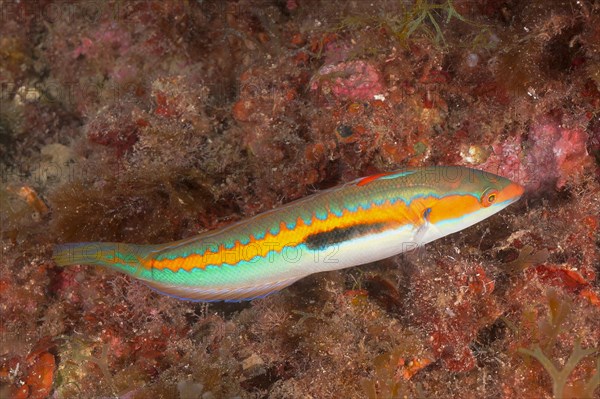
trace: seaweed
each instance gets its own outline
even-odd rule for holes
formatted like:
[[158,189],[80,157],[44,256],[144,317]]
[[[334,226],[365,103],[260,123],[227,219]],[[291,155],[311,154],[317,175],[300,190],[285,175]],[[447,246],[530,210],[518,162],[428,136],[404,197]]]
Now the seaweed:
[[421,345],[417,337],[407,333],[404,337],[404,342],[400,345],[396,345],[392,349],[377,356],[373,359],[373,376],[370,378],[360,378],[360,386],[365,396],[370,399],[389,398],[400,398],[411,397],[422,398],[430,396],[425,394],[421,385],[411,381],[414,375],[432,363],[430,354],[419,349]]
[[[554,361],[550,359],[538,345],[534,345],[532,349],[520,348],[518,352],[532,357],[539,361],[551,377],[553,382],[553,399],[563,398],[568,379],[571,374],[583,359],[598,352],[596,348],[589,348],[585,349],[581,347],[578,340],[574,346],[573,351],[562,369],[559,369]],[[574,387],[578,391],[576,396],[584,398],[592,397],[595,390],[600,384],[600,355],[596,360],[597,365],[595,370],[589,380],[584,384]]]
[[[443,33],[438,22],[439,14],[446,14],[445,24],[449,23],[452,18],[468,23],[470,22],[455,10],[451,0],[449,0],[442,4],[437,4],[427,0],[417,0],[402,16],[400,23],[401,29],[396,31],[397,38],[402,41],[408,41],[413,33],[420,30],[436,44],[442,43],[445,47],[447,44]],[[433,30],[427,24],[428,21],[433,28]]]
[[365,378],[361,379],[360,383],[364,393],[370,399],[405,397],[408,393],[406,385],[400,376],[396,375],[401,358],[399,351],[393,351],[391,352],[382,354],[374,359],[374,377],[371,379]]
[[504,266],[507,273],[514,276],[519,274],[526,270],[530,267],[545,262],[549,256],[549,252],[546,248],[539,251],[535,251],[534,247],[528,245],[519,250],[517,259],[507,262]]
[[560,298],[556,290],[550,289],[547,294],[548,304],[548,317],[539,321],[535,333],[538,341],[529,348],[519,348],[518,352],[538,360],[550,376],[552,380],[552,392],[555,399],[567,396],[565,392],[570,389],[570,396],[586,398],[593,397],[593,393],[600,383],[600,356],[596,358],[597,367],[586,384],[579,380],[569,384],[569,378],[573,372],[580,364],[583,359],[598,352],[598,348],[582,348],[579,340],[575,341],[572,352],[562,369],[548,355],[557,344],[559,334],[563,332],[565,322],[570,314],[573,304],[569,299]]
[[540,334],[540,338],[544,341],[543,348],[545,350],[549,350],[554,346],[563,325],[572,308],[571,302],[567,299],[562,300],[558,296],[556,290],[549,290],[547,295],[548,301],[548,318],[539,321],[538,326],[538,330]]
[[442,24],[448,24],[452,19],[456,19],[465,23],[472,25],[478,25],[461,15],[454,6],[452,0],[448,0],[442,3],[429,0],[416,0],[413,4],[407,7],[403,4],[399,4],[403,11],[395,15],[387,15],[383,17],[355,16],[348,16],[341,21],[340,28],[355,31],[371,25],[384,29],[397,39],[402,45],[407,45],[413,36],[420,33],[431,40],[436,45],[448,46],[442,28]]

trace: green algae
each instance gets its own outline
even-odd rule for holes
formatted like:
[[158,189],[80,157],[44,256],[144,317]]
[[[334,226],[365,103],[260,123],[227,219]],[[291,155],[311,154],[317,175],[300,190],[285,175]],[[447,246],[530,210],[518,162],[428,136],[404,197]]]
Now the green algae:
[[[555,361],[550,359],[539,346],[535,345],[530,349],[520,348],[518,352],[534,358],[540,362],[544,368],[552,378],[552,390],[554,399],[559,399],[564,397],[564,393],[568,383],[569,377],[583,359],[596,353],[598,349],[592,348],[582,348],[577,341],[574,346],[573,351],[562,369],[557,366]],[[596,360],[597,365],[595,370],[589,380],[579,387],[582,398],[592,398],[595,390],[600,384],[600,356]]]
[[353,31],[365,28],[367,26],[374,26],[386,30],[403,45],[406,46],[414,36],[420,34],[428,38],[432,43],[445,47],[448,45],[443,30],[444,24],[448,24],[454,19],[472,25],[477,25],[460,14],[456,9],[452,1],[448,0],[442,3],[428,0],[417,0],[408,7],[401,3],[402,11],[396,14],[387,14],[383,16],[374,16],[356,15],[345,17],[341,22],[339,28],[343,30],[349,30]]
[[[544,368],[552,379],[552,390],[554,399],[565,398],[567,390],[581,398],[593,397],[594,391],[600,383],[600,367],[596,367],[587,382],[580,380],[575,381],[569,384],[569,378],[580,364],[584,358],[591,356],[598,352],[598,348],[582,348],[580,341],[575,340],[572,352],[561,369],[557,362],[548,356],[557,344],[560,334],[565,332],[567,321],[573,307],[572,301],[567,298],[560,298],[556,290],[552,289],[547,292],[548,308],[547,318],[539,320],[533,333],[538,342],[534,344],[529,348],[519,348],[518,352],[529,357],[536,359]],[[596,363],[600,365],[600,356],[596,358]],[[526,316],[527,319],[532,315]]]

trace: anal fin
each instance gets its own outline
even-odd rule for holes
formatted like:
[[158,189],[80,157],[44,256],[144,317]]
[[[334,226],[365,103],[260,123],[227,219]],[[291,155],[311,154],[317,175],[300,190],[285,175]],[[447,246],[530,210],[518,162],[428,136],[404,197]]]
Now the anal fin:
[[254,299],[261,298],[278,291],[292,284],[301,277],[294,277],[292,278],[261,284],[249,286],[214,287],[188,286],[161,283],[154,281],[144,281],[144,283],[157,292],[180,299],[192,301],[205,302],[216,302],[220,301],[233,302],[248,301]]

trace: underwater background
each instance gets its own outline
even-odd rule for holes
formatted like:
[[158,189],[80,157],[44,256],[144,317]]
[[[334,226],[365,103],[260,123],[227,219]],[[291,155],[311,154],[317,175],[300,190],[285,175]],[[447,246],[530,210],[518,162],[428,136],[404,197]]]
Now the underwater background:
[[[272,0],[102,1],[0,0],[0,398],[181,398],[600,398],[600,5],[597,1],[439,0]],[[226,225],[358,177],[411,166],[462,165],[498,174],[526,186],[524,198],[501,213],[463,231],[428,244],[426,248],[368,265],[310,276],[275,294],[246,303],[193,303],[160,295],[137,281],[102,268],[90,266],[58,267],[51,258],[55,243],[109,241],[154,244],[177,240]]]

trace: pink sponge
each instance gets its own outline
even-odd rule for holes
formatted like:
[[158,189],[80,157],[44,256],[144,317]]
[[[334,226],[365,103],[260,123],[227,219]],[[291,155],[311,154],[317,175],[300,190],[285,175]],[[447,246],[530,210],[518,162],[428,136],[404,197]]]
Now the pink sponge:
[[581,127],[568,128],[563,126],[560,118],[543,117],[538,119],[531,127],[529,136],[530,148],[527,158],[527,168],[537,177],[538,183],[552,179],[556,179],[556,188],[563,188],[567,182],[582,176],[584,170],[592,164],[586,148],[587,134]]
[[485,163],[479,166],[483,169],[507,177],[524,185],[530,189],[537,189],[543,184],[555,181],[556,187],[562,189],[567,183],[583,176],[585,170],[593,164],[586,147],[589,136],[581,127],[569,128],[562,126],[561,118],[547,115],[534,121],[529,130],[527,141],[523,142],[518,135],[509,137],[492,145],[493,152]]

